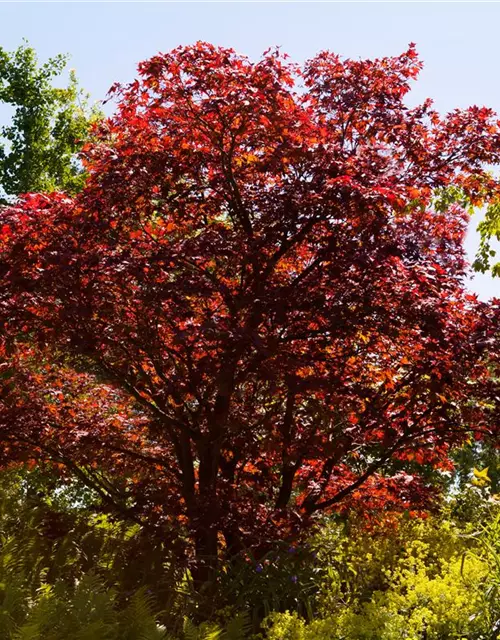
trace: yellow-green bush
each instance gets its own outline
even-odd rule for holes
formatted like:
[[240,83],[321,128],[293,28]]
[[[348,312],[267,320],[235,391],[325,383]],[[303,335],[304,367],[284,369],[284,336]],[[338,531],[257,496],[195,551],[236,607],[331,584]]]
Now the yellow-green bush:
[[483,601],[481,589],[489,570],[488,564],[478,555],[463,555],[470,541],[461,535],[452,523],[429,520],[405,523],[397,530],[365,533],[352,531],[352,539],[339,538],[331,531],[324,530],[317,541],[324,560],[329,557],[331,564],[320,591],[320,608],[318,618],[308,624],[294,613],[273,614],[267,621],[267,640],[446,640],[454,638],[491,638],[488,618],[482,614]]
[[449,519],[402,520],[397,527],[392,525],[381,525],[371,530],[348,523],[342,527],[331,523],[324,524],[313,540],[313,544],[317,551],[318,563],[323,568],[317,603],[320,614],[329,615],[338,608],[343,608],[355,601],[368,601],[373,593],[387,590],[392,582],[394,573],[399,567],[414,558],[419,558],[424,564],[429,576],[438,575],[449,562],[469,549],[470,541],[462,535],[462,531]]
[[442,574],[434,577],[429,576],[424,566],[417,563],[412,567],[396,571],[391,587],[386,592],[375,592],[369,602],[356,602],[340,610],[338,614],[314,621],[308,625],[294,613],[274,614],[269,621],[268,640],[423,640],[444,640],[463,637],[478,638],[489,631],[483,618],[477,615],[480,608],[479,597],[475,591],[485,574],[485,564],[478,560],[466,561],[466,570],[470,583],[466,585],[461,574],[461,560],[456,558]]

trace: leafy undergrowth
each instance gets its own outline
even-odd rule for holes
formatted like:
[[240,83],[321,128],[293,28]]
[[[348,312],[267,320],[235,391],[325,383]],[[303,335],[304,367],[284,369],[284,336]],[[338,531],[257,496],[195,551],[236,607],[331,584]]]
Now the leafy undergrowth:
[[[139,550],[140,531],[85,512],[83,521],[76,496],[55,492],[47,500],[41,478],[34,498],[32,477],[30,492],[15,473],[2,475],[2,505],[0,515],[0,640],[252,640],[445,640],[455,638],[470,640],[494,640],[500,636],[500,513],[495,502],[482,500],[478,489],[462,495],[436,515],[423,519],[403,518],[396,521],[388,519],[370,529],[355,521],[326,519],[306,545],[278,548],[257,560],[250,557],[222,568],[212,609],[202,610],[200,595],[189,589],[189,572],[173,571],[166,550]],[[138,576],[138,565],[131,560],[138,553],[145,570]]]

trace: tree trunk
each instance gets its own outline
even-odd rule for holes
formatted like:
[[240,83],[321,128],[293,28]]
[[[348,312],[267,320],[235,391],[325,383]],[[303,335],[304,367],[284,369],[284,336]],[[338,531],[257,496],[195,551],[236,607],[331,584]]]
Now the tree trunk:
[[210,590],[210,585],[214,583],[217,571],[218,559],[218,533],[216,527],[208,528],[201,528],[196,532],[195,545],[195,562],[192,573],[194,584],[197,591],[204,590]]
[[199,490],[196,502],[196,509],[191,522],[195,532],[195,567],[193,575],[197,589],[208,587],[208,583],[214,582],[218,565],[218,555],[219,505],[217,499],[217,478],[219,455],[219,446],[215,443],[206,442],[199,445]]

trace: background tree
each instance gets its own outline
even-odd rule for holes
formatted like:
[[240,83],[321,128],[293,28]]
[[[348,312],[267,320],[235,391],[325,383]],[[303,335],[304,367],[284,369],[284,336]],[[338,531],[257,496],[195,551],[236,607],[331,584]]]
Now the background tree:
[[476,271],[484,273],[491,269],[491,273],[495,276],[500,276],[500,263],[495,260],[497,252],[493,245],[500,240],[500,202],[494,202],[488,207],[484,218],[478,225],[481,241],[474,265]]
[[[0,428],[6,462],[17,457],[46,458],[89,484],[112,510],[147,526],[152,534],[192,541],[201,580],[208,577],[203,560],[250,546],[263,550],[278,537],[290,539],[324,510],[357,509],[363,513],[424,508],[435,495],[431,476],[452,468],[451,451],[471,439],[498,438],[499,301],[483,305],[463,286],[467,265],[463,249],[468,201],[478,205],[495,197],[499,184],[481,168],[500,161],[500,134],[494,112],[475,106],[440,117],[428,101],[411,110],[402,102],[421,66],[413,47],[397,58],[346,62],[324,51],[300,69],[272,50],[255,64],[231,50],[199,43],[141,63],[139,80],[116,90],[119,100],[117,114],[100,125],[96,140],[84,148],[87,186],[73,198],[63,194],[29,196],[0,214],[0,263],[4,382]],[[464,197],[448,199],[449,186]]]
[[54,87],[54,81],[64,73],[68,56],[58,55],[40,66],[35,50],[24,43],[16,51],[9,53],[0,47],[0,102],[13,110],[11,123],[0,128],[0,187],[4,197],[35,191],[48,192],[59,190],[74,193],[82,187],[84,179],[83,167],[76,159],[76,154],[81,148],[89,133],[90,125],[100,116],[97,109],[88,107],[87,97],[78,86],[75,72],[70,69],[68,85],[62,88]]

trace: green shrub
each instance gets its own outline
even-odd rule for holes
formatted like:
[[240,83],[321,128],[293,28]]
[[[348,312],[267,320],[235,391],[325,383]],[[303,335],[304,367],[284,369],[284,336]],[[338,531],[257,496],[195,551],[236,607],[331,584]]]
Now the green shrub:
[[[474,597],[478,605],[477,616],[483,620],[483,624],[491,630],[490,637],[495,640],[500,637],[500,511],[489,521],[477,523],[477,530],[469,537],[477,544],[463,555],[464,563],[464,568],[463,572],[464,580],[470,584],[470,588],[474,590]],[[481,561],[487,568],[486,575],[480,583],[476,584],[467,571],[467,561]]]
[[464,553],[471,541],[463,536],[452,522],[429,519],[405,522],[397,529],[385,528],[369,532],[351,528],[350,535],[334,526],[324,528],[316,537],[316,544],[325,567],[320,593],[319,618],[308,624],[295,613],[274,613],[266,622],[268,640],[446,640],[454,638],[480,639],[490,637],[491,627],[487,618],[479,615],[482,604],[481,589],[490,571],[487,561],[478,554],[469,554],[463,559]]
[[13,574],[4,582],[5,588],[0,600],[0,640],[100,640],[166,640],[168,634],[157,624],[153,611],[152,601],[142,590],[133,595],[125,607],[120,607],[114,590],[105,588],[102,583],[96,576],[90,575],[85,576],[73,587],[60,582],[54,587],[47,584],[41,584],[35,598],[30,598],[23,583],[22,576]]

